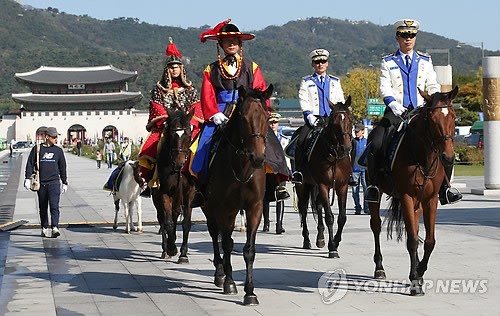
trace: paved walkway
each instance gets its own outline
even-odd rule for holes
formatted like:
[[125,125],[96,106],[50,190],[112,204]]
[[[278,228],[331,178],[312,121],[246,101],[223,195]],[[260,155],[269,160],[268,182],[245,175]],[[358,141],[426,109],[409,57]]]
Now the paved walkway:
[[[440,208],[437,220],[437,242],[425,279],[427,283],[426,295],[422,297],[409,297],[407,285],[409,258],[404,244],[381,237],[382,248],[388,281],[380,282],[371,279],[373,272],[373,240],[367,215],[355,216],[351,198],[348,205],[348,218],[340,248],[340,259],[328,259],[326,249],[303,250],[298,214],[294,211],[291,200],[287,200],[284,224],[287,232],[282,235],[258,232],[254,280],[260,306],[242,306],[245,269],[241,252],[246,237],[238,231],[233,234],[235,249],[232,259],[235,278],[239,294],[231,296],[223,295],[220,288],[214,287],[211,243],[200,209],[194,209],[195,224],[190,235],[189,265],[178,265],[175,258],[160,261],[161,247],[155,212],[150,199],[143,199],[143,218],[146,223],[143,233],[125,234],[121,225],[117,231],[112,229],[114,210],[111,196],[101,189],[110,172],[109,168],[97,169],[94,161],[68,154],[69,191],[61,199],[61,236],[57,239],[41,238],[35,194],[24,189],[22,182],[27,152],[18,158],[7,189],[0,193],[0,198],[11,200],[15,221],[25,220],[29,223],[17,229],[0,233],[0,315],[282,315],[499,315],[500,311],[500,218],[499,197],[484,197],[469,194],[470,188],[482,186],[482,177],[458,177],[454,180],[464,184],[464,202]],[[318,289],[318,283],[327,279],[337,280],[337,287]],[[314,219],[310,215],[312,239],[315,231]]]

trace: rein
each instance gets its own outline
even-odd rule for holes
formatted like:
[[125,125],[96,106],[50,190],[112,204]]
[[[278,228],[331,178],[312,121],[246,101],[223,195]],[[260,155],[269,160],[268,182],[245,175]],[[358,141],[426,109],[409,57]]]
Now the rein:
[[[413,135],[419,137],[423,143],[430,143],[430,152],[433,157],[429,166],[425,171],[423,167],[418,161],[415,154],[415,150],[412,151],[414,159],[417,163],[417,167],[424,179],[422,185],[421,189],[418,195],[417,203],[415,204],[414,211],[415,212],[419,209],[421,201],[423,197],[425,187],[428,181],[434,178],[437,174],[439,166],[439,161],[443,166],[446,162],[438,155],[438,150],[437,145],[444,142],[448,140],[453,140],[453,136],[447,134],[439,136],[437,139],[432,137],[429,132],[431,130],[430,125],[429,115],[433,110],[441,108],[448,108],[452,105],[444,105],[440,106],[433,106],[426,108],[421,109],[425,111],[425,116],[423,117],[425,129],[425,139],[414,133],[412,129],[410,129]],[[445,174],[445,178],[449,185],[449,180]]]
[[[233,153],[239,156],[243,156],[250,157],[250,152],[245,146],[245,138],[241,137],[238,146],[233,143],[227,134],[227,127],[223,127],[222,132],[224,137],[232,149],[234,150]],[[252,179],[255,172],[258,168],[252,166],[250,174],[244,178],[240,178],[237,174],[236,170],[234,168],[233,164],[231,164],[231,170],[234,177],[237,181],[243,184],[248,183]],[[257,133],[253,133],[246,136],[246,139],[258,138],[263,138],[265,144],[267,140],[267,134]],[[243,170],[242,162],[241,159],[238,159],[240,167]],[[238,119],[242,116],[241,112],[238,112]]]

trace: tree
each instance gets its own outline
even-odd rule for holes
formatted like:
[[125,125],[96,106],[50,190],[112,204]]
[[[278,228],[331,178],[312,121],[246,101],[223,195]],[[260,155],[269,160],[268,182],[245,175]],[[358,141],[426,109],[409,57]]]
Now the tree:
[[342,81],[342,85],[345,97],[350,95],[352,99],[352,103],[351,104],[353,117],[355,121],[360,121],[364,118],[367,118],[367,114],[368,98],[379,98],[378,87],[379,74],[378,71],[372,67],[357,66],[350,71]]
[[465,126],[472,125],[479,117],[478,112],[482,111],[482,102],[483,98],[482,93],[482,68],[479,69],[472,78],[472,76],[457,75],[454,81],[459,87],[459,92],[455,101],[455,103],[460,103],[464,109],[457,113],[457,119],[456,126]]

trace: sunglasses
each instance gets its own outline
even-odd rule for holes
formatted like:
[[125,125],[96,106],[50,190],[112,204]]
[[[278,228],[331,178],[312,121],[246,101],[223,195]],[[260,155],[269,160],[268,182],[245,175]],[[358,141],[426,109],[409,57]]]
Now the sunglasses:
[[416,37],[416,34],[406,33],[399,33],[398,36],[405,39],[412,39]]
[[312,62],[317,65],[319,64],[322,64],[327,63],[327,60],[316,60]]
[[52,136],[48,135],[48,137],[54,139],[58,138],[57,134],[56,136]]

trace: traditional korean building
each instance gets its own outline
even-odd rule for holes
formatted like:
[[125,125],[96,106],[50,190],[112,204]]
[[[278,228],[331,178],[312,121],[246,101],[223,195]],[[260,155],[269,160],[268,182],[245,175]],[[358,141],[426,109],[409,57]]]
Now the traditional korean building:
[[21,115],[15,120],[13,138],[17,140],[33,140],[39,138],[44,129],[49,126],[55,126],[61,134],[60,142],[69,142],[78,139],[93,141],[107,137],[111,137],[117,141],[126,136],[135,141],[146,135],[145,127],[148,116],[148,111],[138,111],[134,108],[142,98],[141,92],[133,92],[128,90],[128,83],[135,81],[138,75],[136,71],[127,71],[109,65],[93,67],[52,67],[42,66],[35,70],[24,73],[16,73],[15,79],[29,87],[32,92],[12,94],[13,100],[21,105]]

